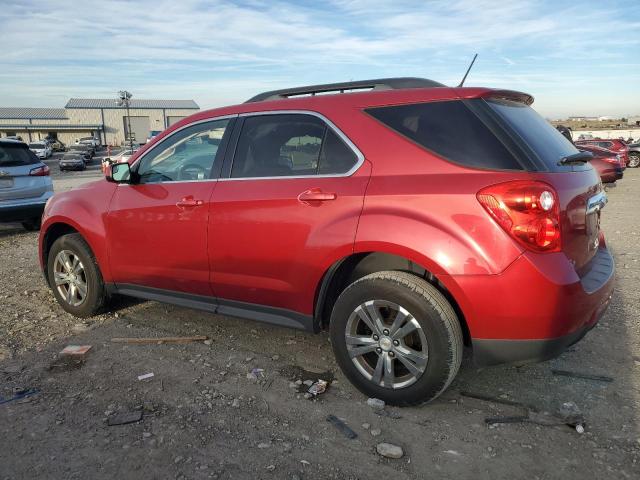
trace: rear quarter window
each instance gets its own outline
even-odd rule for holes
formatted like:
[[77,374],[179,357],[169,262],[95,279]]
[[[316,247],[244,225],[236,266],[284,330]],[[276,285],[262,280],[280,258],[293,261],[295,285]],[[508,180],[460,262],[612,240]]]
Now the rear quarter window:
[[30,151],[26,146],[21,144],[15,145],[6,144],[0,144],[0,167],[12,167],[36,164],[40,162],[33,152]]
[[387,126],[419,145],[451,161],[468,167],[504,170],[522,170],[522,166],[486,125],[462,101],[456,100],[373,108],[365,111]]

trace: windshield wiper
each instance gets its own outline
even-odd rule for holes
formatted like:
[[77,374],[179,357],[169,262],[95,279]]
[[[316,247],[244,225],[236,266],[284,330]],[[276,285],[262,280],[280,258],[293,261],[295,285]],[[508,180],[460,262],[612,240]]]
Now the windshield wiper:
[[561,158],[558,164],[563,165],[574,163],[585,163],[590,160],[595,156],[590,152],[584,151],[580,151],[576,153],[562,158]]

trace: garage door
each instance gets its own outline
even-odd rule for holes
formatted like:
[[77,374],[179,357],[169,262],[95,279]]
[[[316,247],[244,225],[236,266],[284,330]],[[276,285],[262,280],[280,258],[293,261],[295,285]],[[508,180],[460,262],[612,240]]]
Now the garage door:
[[[145,143],[150,131],[150,122],[148,116],[131,116],[130,119],[131,130],[134,137],[134,141],[141,143]],[[128,120],[126,116],[123,117],[124,129],[126,137],[128,137],[128,126],[127,124]]]
[[170,126],[185,118],[185,116],[167,116],[167,126]]

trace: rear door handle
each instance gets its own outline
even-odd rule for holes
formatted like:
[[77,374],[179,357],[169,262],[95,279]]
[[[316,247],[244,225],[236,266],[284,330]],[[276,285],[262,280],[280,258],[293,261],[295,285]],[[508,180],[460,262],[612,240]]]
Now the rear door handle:
[[324,192],[320,189],[316,188],[313,188],[299,194],[298,200],[302,202],[317,201],[326,201],[335,200],[338,196],[334,193],[330,193]]
[[200,206],[204,204],[203,200],[198,200],[194,199],[191,197],[186,197],[176,203],[176,206],[180,208],[184,208],[195,207]]

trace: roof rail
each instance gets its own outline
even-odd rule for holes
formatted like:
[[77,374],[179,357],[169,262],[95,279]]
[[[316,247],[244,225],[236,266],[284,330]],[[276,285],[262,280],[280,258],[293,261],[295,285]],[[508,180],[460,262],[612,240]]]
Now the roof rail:
[[292,88],[265,92],[255,96],[244,103],[249,103],[270,100],[276,100],[299,96],[309,95],[313,96],[320,93],[343,93],[346,91],[369,90],[407,89],[416,88],[423,88],[444,87],[445,85],[439,83],[428,79],[413,77],[399,77],[395,78],[386,78],[337,83],[306,86]]

